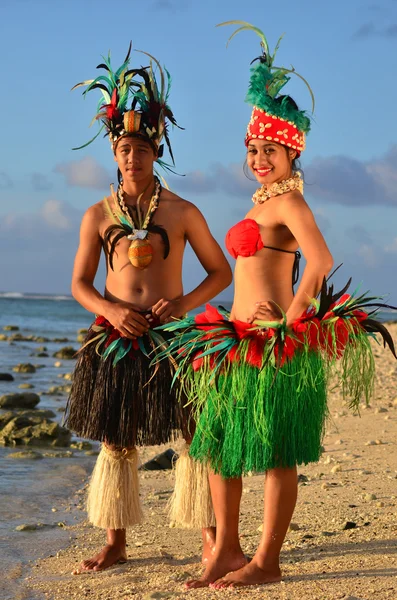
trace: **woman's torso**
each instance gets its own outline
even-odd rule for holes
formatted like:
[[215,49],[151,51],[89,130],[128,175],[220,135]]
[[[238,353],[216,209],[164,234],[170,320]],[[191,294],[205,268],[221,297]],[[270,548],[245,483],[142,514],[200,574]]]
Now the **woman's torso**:
[[[255,312],[255,302],[272,300],[286,312],[293,299],[292,278],[293,267],[298,244],[290,231],[283,223],[282,212],[280,208],[280,197],[273,197],[262,205],[256,205],[248,213],[245,219],[252,219],[258,224],[260,237],[265,247],[259,250],[252,256],[237,256],[234,274],[234,280],[235,290],[232,315],[234,319],[245,321]],[[290,253],[283,252],[267,248],[268,246],[290,251]]]

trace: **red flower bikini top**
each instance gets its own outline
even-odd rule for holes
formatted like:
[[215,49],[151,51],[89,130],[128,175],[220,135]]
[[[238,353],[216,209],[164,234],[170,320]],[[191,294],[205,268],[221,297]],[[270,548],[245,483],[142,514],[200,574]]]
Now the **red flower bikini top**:
[[265,248],[286,253],[294,254],[295,258],[293,267],[292,280],[294,286],[299,277],[299,263],[301,256],[300,251],[291,251],[279,248],[264,245],[261,237],[258,223],[252,219],[244,219],[232,227],[228,232],[226,236],[225,242],[227,250],[235,259],[239,256],[247,257],[254,256],[260,249]]

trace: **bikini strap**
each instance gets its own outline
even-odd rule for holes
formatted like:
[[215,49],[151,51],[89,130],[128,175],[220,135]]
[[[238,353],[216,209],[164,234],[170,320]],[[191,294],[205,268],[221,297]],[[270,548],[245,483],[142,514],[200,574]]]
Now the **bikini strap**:
[[297,282],[299,278],[299,268],[301,256],[301,253],[298,251],[291,251],[266,245],[266,246],[263,247],[269,249],[286,253],[294,254],[295,256],[293,267],[292,278],[292,285],[294,286]]

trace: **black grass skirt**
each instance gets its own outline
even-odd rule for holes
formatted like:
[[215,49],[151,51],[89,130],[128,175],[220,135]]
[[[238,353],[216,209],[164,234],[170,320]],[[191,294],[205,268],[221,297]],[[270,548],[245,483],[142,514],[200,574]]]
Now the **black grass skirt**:
[[74,373],[72,387],[66,410],[65,425],[80,437],[101,441],[121,447],[131,447],[137,445],[155,445],[169,442],[181,433],[186,437],[190,437],[189,408],[184,407],[184,399],[180,397],[177,383],[172,387],[175,370],[171,362],[164,360],[154,366],[149,366],[153,357],[151,353],[158,342],[158,334],[151,331],[137,341],[132,342],[120,337],[117,331],[102,317],[98,317],[91,327],[79,353]]

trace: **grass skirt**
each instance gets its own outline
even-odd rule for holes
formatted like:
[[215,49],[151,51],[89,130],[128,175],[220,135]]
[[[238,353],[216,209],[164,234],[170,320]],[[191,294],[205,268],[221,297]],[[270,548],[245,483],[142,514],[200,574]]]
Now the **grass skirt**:
[[155,445],[169,442],[181,432],[186,435],[189,428],[189,410],[178,401],[180,393],[177,386],[171,387],[175,371],[174,362],[167,360],[154,366],[150,365],[153,355],[153,348],[164,345],[164,338],[152,331],[137,340],[130,341],[120,337],[119,333],[102,317],[98,317],[90,329],[79,353],[73,376],[73,382],[66,411],[66,424],[77,436],[125,448],[141,445]]
[[163,326],[159,329],[175,334],[168,347],[157,355],[156,360],[172,355],[178,362],[178,369],[174,379],[185,391],[196,421],[196,430],[190,449],[192,458],[209,463],[212,469],[226,478],[237,477],[248,471],[264,471],[277,467],[287,467],[319,461],[327,412],[327,385],[331,376],[336,376],[345,398],[349,399],[351,408],[357,412],[360,402],[369,401],[372,393],[374,378],[374,362],[370,339],[378,331],[395,356],[393,342],[387,329],[372,317],[382,305],[374,298],[345,294],[347,287],[334,295],[333,288],[324,282],[319,298],[315,299],[302,317],[287,328],[285,316],[281,321],[248,323],[230,320],[227,312],[207,305],[205,313]]

